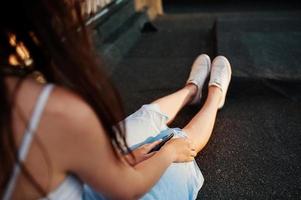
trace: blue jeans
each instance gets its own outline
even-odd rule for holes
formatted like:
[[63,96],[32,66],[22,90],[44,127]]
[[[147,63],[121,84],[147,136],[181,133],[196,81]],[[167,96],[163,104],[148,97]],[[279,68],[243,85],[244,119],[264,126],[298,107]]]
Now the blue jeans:
[[[196,199],[198,192],[203,184],[204,180],[203,176],[198,166],[195,161],[184,163],[172,163],[163,174],[160,179],[141,199],[146,200],[192,200]],[[178,128],[169,128],[166,124],[168,116],[162,112],[157,104],[150,104],[148,105],[144,105],[137,111],[124,120],[126,128],[126,140],[131,149],[134,149],[144,144],[153,142],[160,139],[169,134],[170,130],[174,133],[176,137],[187,137],[186,133]],[[106,199],[99,194],[95,193],[92,189],[85,185],[84,193],[87,197],[84,200],[93,200]]]

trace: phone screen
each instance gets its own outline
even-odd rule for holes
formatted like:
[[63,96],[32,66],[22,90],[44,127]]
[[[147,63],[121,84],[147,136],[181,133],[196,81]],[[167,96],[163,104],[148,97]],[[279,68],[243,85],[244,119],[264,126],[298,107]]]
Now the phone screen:
[[174,133],[173,132],[171,133],[170,134],[165,136],[166,137],[163,137],[161,142],[152,149],[151,149],[149,153],[160,150],[161,147],[174,136]]

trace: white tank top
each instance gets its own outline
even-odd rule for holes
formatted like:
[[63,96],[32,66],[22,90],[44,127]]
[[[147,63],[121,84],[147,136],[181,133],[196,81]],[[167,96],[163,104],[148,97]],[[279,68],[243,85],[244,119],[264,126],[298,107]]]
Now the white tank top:
[[[38,98],[31,117],[28,128],[25,131],[18,153],[19,158],[20,162],[24,162],[26,159],[33,137],[36,132],[39,123],[44,109],[46,105],[49,96],[51,92],[54,87],[51,83],[44,86]],[[78,180],[75,176],[69,175],[56,189],[47,195],[48,196],[41,199],[42,200],[71,200],[69,199],[76,200],[81,200],[83,193],[83,186],[82,182]],[[3,200],[7,200],[11,199],[13,193],[16,185],[17,180],[20,174],[20,166],[16,163],[14,167],[13,172],[6,188],[3,198]]]

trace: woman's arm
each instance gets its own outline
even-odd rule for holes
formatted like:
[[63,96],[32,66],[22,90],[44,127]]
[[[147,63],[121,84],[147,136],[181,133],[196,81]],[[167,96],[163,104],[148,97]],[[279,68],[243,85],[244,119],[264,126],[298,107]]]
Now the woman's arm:
[[150,152],[156,145],[160,144],[162,140],[158,140],[151,143],[147,143],[142,145],[135,149],[130,153],[125,154],[123,157],[129,162],[131,166],[134,166],[147,159],[148,159],[153,156],[156,152]]
[[67,172],[73,172],[97,191],[101,192],[111,198],[124,199],[135,199],[141,196],[145,193],[156,183],[167,168],[173,162],[191,161],[196,154],[194,150],[190,147],[190,143],[185,139],[174,139],[165,144],[163,148],[150,158],[133,167],[129,165],[122,159],[116,157],[111,147],[110,142],[106,136],[101,124],[93,111],[88,105],[81,101],[70,102],[65,108],[62,114],[61,119],[57,119],[60,123],[62,133],[58,139],[55,150],[56,152],[56,162],[60,163],[63,170]]

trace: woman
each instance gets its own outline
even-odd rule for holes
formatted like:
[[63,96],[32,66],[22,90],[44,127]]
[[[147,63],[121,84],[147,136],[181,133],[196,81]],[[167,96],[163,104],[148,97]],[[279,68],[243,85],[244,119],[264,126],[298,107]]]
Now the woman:
[[[64,2],[60,0],[37,1],[21,1],[20,6],[9,2],[1,6],[0,49],[1,67],[0,74],[1,115],[0,160],[0,178],[2,199],[123,199],[195,199],[203,181],[202,175],[194,160],[195,156],[205,145],[210,137],[218,109],[223,106],[231,75],[230,65],[225,57],[219,56],[211,63],[207,55],[200,55],[194,63],[187,84],[178,91],[142,107],[123,121],[124,117],[119,96],[109,80],[99,68],[99,63],[95,58],[86,29],[80,14],[79,2]],[[207,99],[203,107],[193,119],[182,129],[172,129],[167,126],[185,104],[200,102],[201,93],[205,80],[210,73],[210,79]],[[151,149],[161,142],[159,140],[171,132],[176,136],[167,142],[159,151],[149,153]],[[43,75],[42,84],[30,77],[32,73],[37,71]]]

